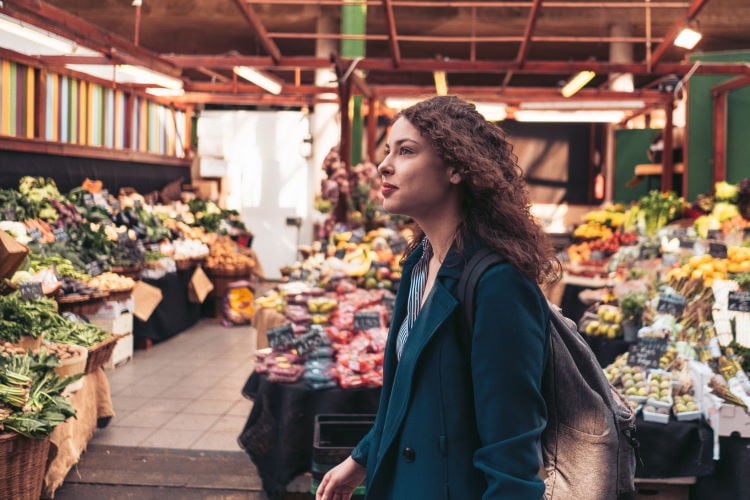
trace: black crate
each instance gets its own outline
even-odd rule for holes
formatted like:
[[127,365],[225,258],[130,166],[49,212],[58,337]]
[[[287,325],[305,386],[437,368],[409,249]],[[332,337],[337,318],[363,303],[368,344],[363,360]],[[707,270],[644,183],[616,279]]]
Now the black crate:
[[319,414],[315,416],[312,459],[313,463],[313,471],[319,471],[326,470],[342,461],[349,456],[353,448],[370,429],[374,422],[375,414]]

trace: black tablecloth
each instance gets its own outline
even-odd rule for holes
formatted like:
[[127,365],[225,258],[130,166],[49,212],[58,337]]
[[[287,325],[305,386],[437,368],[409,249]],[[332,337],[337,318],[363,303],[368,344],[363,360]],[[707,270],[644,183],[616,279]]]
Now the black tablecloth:
[[639,414],[636,424],[637,437],[640,443],[639,450],[642,462],[637,464],[636,477],[645,479],[654,478],[672,478],[676,477],[705,476],[709,475],[714,471],[713,450],[713,430],[704,420],[679,422],[672,417],[668,424],[663,424],[644,421]]
[[316,414],[371,414],[377,411],[380,388],[340,389],[312,390],[303,382],[290,384],[269,382],[265,375],[254,373],[247,380],[242,394],[255,402],[238,442],[248,454],[256,466],[267,494],[272,497],[282,494],[287,484],[295,477],[311,469],[313,444],[314,420]]
[[188,285],[195,268],[180,270],[175,273],[169,273],[157,280],[145,278],[141,281],[161,289],[163,298],[146,323],[135,318],[133,327],[135,340],[148,339],[154,342],[165,340],[181,332],[197,323],[200,318],[201,305],[188,301]]

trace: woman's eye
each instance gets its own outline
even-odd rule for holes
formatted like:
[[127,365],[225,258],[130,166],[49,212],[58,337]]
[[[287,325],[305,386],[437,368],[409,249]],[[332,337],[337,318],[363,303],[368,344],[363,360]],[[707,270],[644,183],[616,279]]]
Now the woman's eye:
[[408,148],[400,148],[399,153],[403,155],[406,154],[410,154],[411,152],[412,151]]

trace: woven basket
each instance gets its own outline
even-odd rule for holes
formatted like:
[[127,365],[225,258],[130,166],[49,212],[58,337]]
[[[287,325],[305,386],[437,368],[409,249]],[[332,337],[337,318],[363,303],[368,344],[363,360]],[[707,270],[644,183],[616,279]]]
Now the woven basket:
[[12,433],[0,433],[0,498],[18,500],[37,500],[41,495],[49,446],[49,436],[39,440],[25,437]]
[[139,266],[124,267],[112,266],[111,268],[111,272],[118,274],[122,276],[129,277],[133,279],[137,279],[140,275],[142,268],[139,264]]
[[85,371],[87,374],[94,372],[108,362],[114,350],[120,336],[116,335],[112,335],[103,341],[88,348],[88,354]]
[[95,314],[101,307],[104,303],[104,296],[100,296],[99,298],[93,298],[87,295],[85,300],[71,300],[68,298],[63,297],[57,299],[60,312],[68,311],[80,316],[85,316]]

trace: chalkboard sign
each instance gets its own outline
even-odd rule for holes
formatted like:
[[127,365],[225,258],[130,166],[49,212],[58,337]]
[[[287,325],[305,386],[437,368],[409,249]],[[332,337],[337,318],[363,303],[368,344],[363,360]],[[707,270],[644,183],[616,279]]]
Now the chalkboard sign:
[[338,249],[340,250],[336,250],[334,254],[334,257],[338,259],[343,259],[346,254],[346,250],[344,249]]
[[727,247],[724,243],[710,242],[709,245],[709,254],[713,257],[719,259],[723,259],[727,258]]
[[630,346],[628,352],[628,364],[632,366],[641,366],[647,368],[659,368],[659,358],[666,352],[668,345],[667,339],[663,338],[641,338],[637,343]]
[[361,243],[366,234],[364,230],[360,228],[352,231],[352,234],[349,240],[350,242],[355,243]]
[[723,234],[722,230],[718,229],[709,229],[707,232],[707,239],[712,240],[718,240],[722,238]]
[[684,238],[680,238],[679,243],[680,241],[680,248],[689,249],[690,249],[694,248],[695,242],[696,241]]
[[98,262],[97,261],[88,262],[85,266],[86,273],[93,277],[97,276],[101,274],[102,274],[102,270]]
[[399,235],[389,237],[387,241],[391,249],[394,254],[398,254],[403,253],[406,249],[408,243],[406,239]]
[[383,296],[382,303],[389,313],[392,311],[395,305],[395,297],[396,296],[391,293],[387,293]]
[[378,328],[382,326],[380,313],[374,311],[369,312],[356,312],[354,315],[354,330],[362,331],[367,330],[373,328]]
[[55,237],[55,240],[59,242],[66,242],[70,240],[69,236],[67,232],[64,228],[60,227],[53,229],[53,233]]
[[267,330],[268,344],[273,348],[282,347],[291,343],[294,338],[293,324],[288,323],[287,324]]
[[642,245],[640,248],[639,257],[640,260],[648,260],[658,258],[660,254],[659,251],[659,246]]
[[675,238],[685,238],[687,235],[687,230],[686,228],[678,227],[679,228],[674,228],[672,231],[672,237]]
[[28,236],[34,240],[37,241],[41,241],[43,238],[41,231],[37,228],[29,228],[31,229],[27,229]]
[[91,193],[84,193],[83,198],[84,205],[87,207],[93,207],[94,205],[94,199]]
[[299,355],[305,355],[315,351],[318,347],[324,343],[324,339],[318,330],[313,330],[308,333],[296,338],[292,342],[292,347],[297,350]]
[[743,239],[746,239],[750,238],[750,227],[746,227],[743,232]]
[[21,297],[26,300],[31,300],[41,298],[43,295],[42,283],[38,282],[23,282],[19,284],[20,289]]
[[3,216],[4,220],[11,221],[15,221],[16,219],[16,215],[14,207],[10,206],[6,206],[3,211]]
[[729,292],[728,299],[728,309],[732,311],[746,312],[750,312],[750,292],[737,291],[733,292]]
[[685,297],[677,294],[670,294],[660,294],[657,309],[658,312],[671,314],[676,317],[680,316],[684,310],[685,306]]

